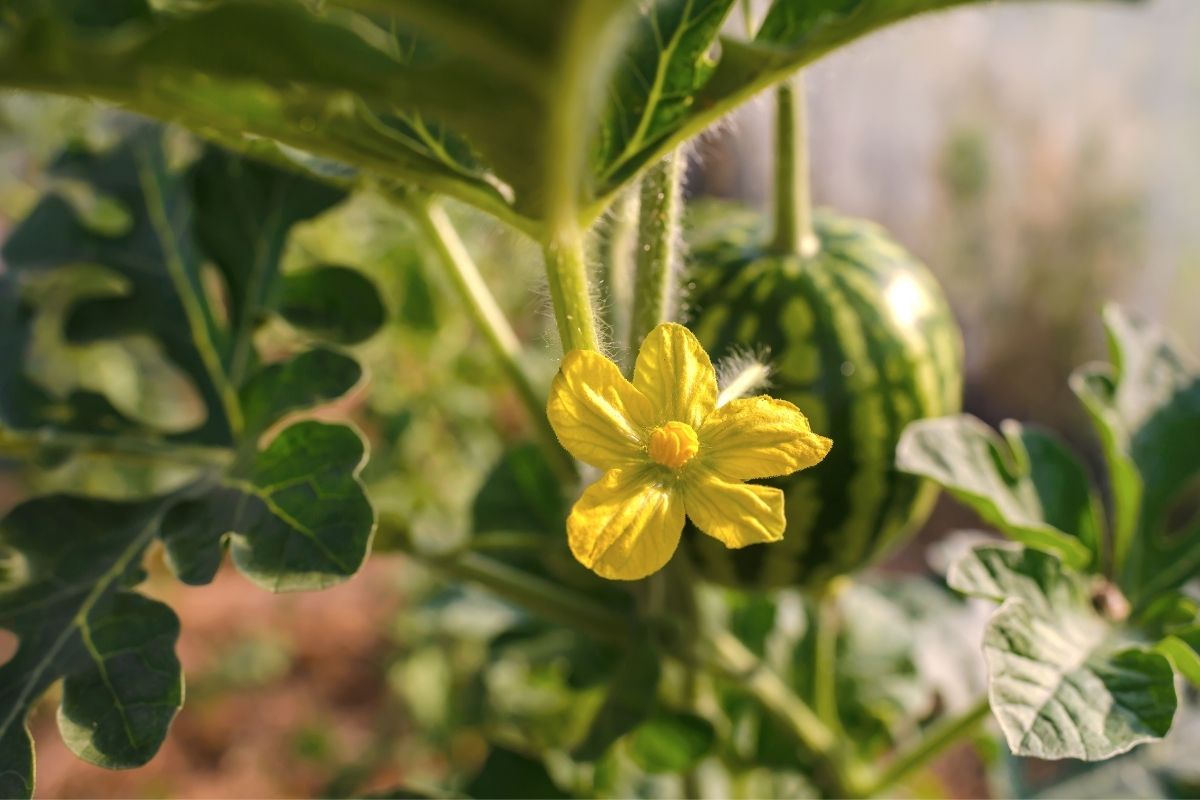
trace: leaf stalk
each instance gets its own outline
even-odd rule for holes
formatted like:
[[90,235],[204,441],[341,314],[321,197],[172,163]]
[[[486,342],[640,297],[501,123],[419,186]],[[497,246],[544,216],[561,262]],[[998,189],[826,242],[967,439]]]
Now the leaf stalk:
[[441,203],[431,197],[412,197],[405,204],[410,216],[436,253],[469,315],[516,391],[527,410],[538,441],[553,468],[561,477],[574,478],[576,474],[574,463],[562,448],[549,424],[545,410],[545,393],[539,389],[521,360],[521,344]]
[[914,772],[924,766],[949,746],[970,733],[988,716],[990,709],[988,699],[984,696],[960,715],[943,720],[933,726],[913,747],[898,754],[879,775],[863,787],[861,796],[872,797],[886,792]]

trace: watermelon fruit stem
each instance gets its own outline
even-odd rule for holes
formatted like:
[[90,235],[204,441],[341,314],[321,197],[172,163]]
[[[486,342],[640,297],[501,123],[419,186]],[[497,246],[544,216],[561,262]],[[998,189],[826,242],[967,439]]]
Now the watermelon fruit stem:
[[681,186],[683,169],[686,159],[677,149],[652,168],[642,180],[634,294],[634,305],[629,344],[629,353],[636,353],[646,335],[660,323],[673,319],[677,294],[677,264],[680,246]]
[[789,81],[780,84],[776,91],[777,111],[776,115],[774,217],[774,236],[768,248],[770,252],[780,255],[798,255],[805,258],[815,256],[821,245],[814,231],[810,181],[810,167],[805,83],[803,74],[799,73]]

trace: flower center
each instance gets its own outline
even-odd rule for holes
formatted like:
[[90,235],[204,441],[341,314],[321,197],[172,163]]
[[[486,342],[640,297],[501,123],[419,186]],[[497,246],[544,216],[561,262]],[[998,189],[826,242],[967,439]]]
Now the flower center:
[[649,442],[649,455],[655,462],[674,469],[678,469],[685,465],[698,451],[699,445],[697,434],[689,424],[676,421],[670,421],[652,431]]

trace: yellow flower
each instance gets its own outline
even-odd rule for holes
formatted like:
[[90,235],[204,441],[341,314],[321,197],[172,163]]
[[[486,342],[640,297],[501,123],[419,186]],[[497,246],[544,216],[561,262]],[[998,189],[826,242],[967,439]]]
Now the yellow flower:
[[551,390],[547,415],[561,443],[575,458],[606,471],[576,502],[567,523],[569,545],[576,559],[605,579],[637,580],[658,571],[670,560],[679,543],[686,513],[700,530],[731,548],[781,540],[785,529],[783,492],[776,488],[743,483],[748,480],[785,475],[821,462],[833,442],[812,432],[805,416],[791,403],[763,396],[734,400],[717,408],[717,380],[711,361],[695,336],[680,324],[660,324],[644,339],[630,383],[612,361],[592,350],[574,350],[566,355]]

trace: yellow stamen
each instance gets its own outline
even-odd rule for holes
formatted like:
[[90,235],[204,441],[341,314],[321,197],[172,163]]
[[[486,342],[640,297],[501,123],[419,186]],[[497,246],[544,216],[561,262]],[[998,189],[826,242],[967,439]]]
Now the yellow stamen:
[[697,452],[699,447],[698,435],[690,425],[677,421],[670,421],[652,431],[649,443],[649,455],[655,462],[674,469],[682,468]]

